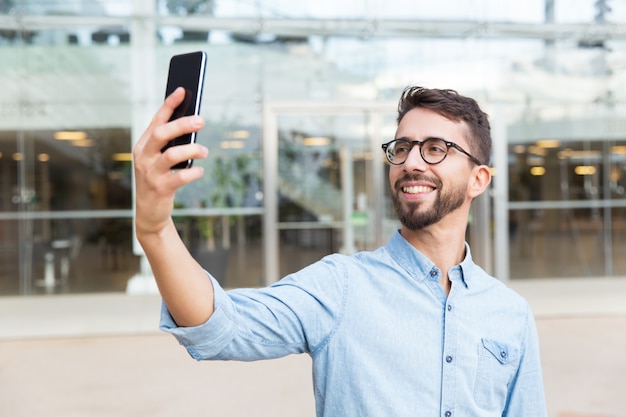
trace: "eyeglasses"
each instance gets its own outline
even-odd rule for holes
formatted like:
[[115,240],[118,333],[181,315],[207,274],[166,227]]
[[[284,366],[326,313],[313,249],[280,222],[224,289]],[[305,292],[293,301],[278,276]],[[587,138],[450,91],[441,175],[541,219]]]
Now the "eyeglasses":
[[471,161],[479,165],[483,165],[480,161],[456,144],[452,142],[439,138],[429,138],[423,141],[411,141],[400,137],[382,145],[383,150],[389,163],[395,165],[402,165],[407,159],[410,152],[415,145],[420,145],[420,154],[423,160],[428,164],[433,165],[441,163],[446,157],[450,148],[454,148],[469,157]]

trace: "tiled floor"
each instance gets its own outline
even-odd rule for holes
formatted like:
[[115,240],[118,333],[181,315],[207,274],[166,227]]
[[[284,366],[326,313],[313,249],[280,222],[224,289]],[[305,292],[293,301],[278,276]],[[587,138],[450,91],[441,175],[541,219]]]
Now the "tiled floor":
[[[0,416],[29,417],[39,415],[50,417],[121,417],[128,416],[175,417],[183,415],[198,416],[231,416],[314,417],[309,357],[300,355],[271,361],[249,363],[229,362],[195,362],[169,335],[153,334],[138,335],[4,340],[0,344]],[[624,417],[626,398],[623,394],[623,377],[626,373],[626,361],[622,358],[626,347],[626,316],[538,319],[538,327],[541,340],[544,378],[550,417]]]
[[[156,332],[160,299],[155,295],[92,294],[87,296],[61,295],[53,297],[5,297],[0,299],[0,416],[27,417],[42,415],[49,417],[149,416],[153,417],[189,415],[200,416],[314,416],[311,389],[310,360],[307,356],[294,356],[272,361],[250,363],[193,361],[172,337]],[[624,417],[626,408],[623,380],[626,368],[626,278],[529,282],[511,285],[528,299],[536,313],[541,345],[545,385],[550,417]]]

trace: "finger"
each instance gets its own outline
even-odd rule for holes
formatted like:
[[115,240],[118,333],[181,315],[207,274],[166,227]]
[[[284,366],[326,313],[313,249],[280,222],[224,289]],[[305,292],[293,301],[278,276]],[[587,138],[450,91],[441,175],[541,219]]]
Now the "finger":
[[136,146],[139,152],[151,155],[155,155],[160,152],[167,143],[176,138],[190,133],[199,131],[204,125],[204,120],[199,116],[188,116],[160,125],[155,126],[150,130],[146,131]]
[[204,168],[197,166],[192,166],[191,168],[182,170],[178,170],[173,175],[178,177],[177,179],[181,185],[180,186],[188,184],[199,179],[203,177],[204,173]]
[[155,126],[150,136],[143,145],[148,152],[153,152],[160,151],[171,140],[190,133],[199,131],[204,125],[204,119],[200,116],[187,116],[161,125]]
[[164,203],[169,206],[166,202],[173,201],[174,195],[177,189],[185,185],[202,177],[204,172],[203,167],[194,166],[188,169],[178,170],[171,170],[172,163],[159,161],[155,164],[148,166],[135,166],[136,188],[136,196],[138,204],[141,202],[145,207],[158,206]]
[[171,167],[181,162],[189,160],[198,160],[208,158],[209,150],[204,146],[195,143],[193,144],[173,146],[169,148],[162,154],[158,163],[160,169],[171,169]]
[[139,148],[143,148],[150,137],[155,128],[166,123],[170,120],[175,109],[184,99],[185,95],[184,88],[180,87],[167,97],[155,114],[136,145]]
[[166,97],[163,103],[153,118],[153,122],[156,124],[161,124],[165,123],[169,121],[174,111],[183,101],[185,97],[185,89],[182,87],[177,87],[170,95]]
[[156,178],[151,182],[154,195],[158,196],[155,205],[159,205],[166,201],[172,203],[166,205],[169,207],[173,204],[175,192],[180,188],[188,184],[201,178],[204,174],[204,168],[197,166],[193,166],[187,169],[175,170],[168,170],[168,172]]

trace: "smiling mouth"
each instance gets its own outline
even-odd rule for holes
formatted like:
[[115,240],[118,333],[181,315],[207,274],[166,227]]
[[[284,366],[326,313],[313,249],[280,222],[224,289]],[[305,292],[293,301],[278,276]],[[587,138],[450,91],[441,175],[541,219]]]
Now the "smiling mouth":
[[431,192],[435,190],[435,188],[427,186],[404,186],[401,191],[407,194],[416,194],[427,193]]

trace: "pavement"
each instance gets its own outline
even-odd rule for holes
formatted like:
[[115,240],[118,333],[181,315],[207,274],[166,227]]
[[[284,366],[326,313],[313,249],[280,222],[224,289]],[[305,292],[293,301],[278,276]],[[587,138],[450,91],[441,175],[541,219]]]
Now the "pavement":
[[[197,362],[191,359],[172,337],[156,331],[160,301],[157,295],[92,294],[77,296],[67,295],[0,298],[0,417],[46,417],[203,416],[314,417],[314,407],[309,356],[292,356],[276,360],[250,363],[230,362]],[[529,300],[536,317],[540,340],[549,417],[626,417],[626,394],[624,382],[626,369],[626,278],[561,279],[511,282],[511,286]]]

